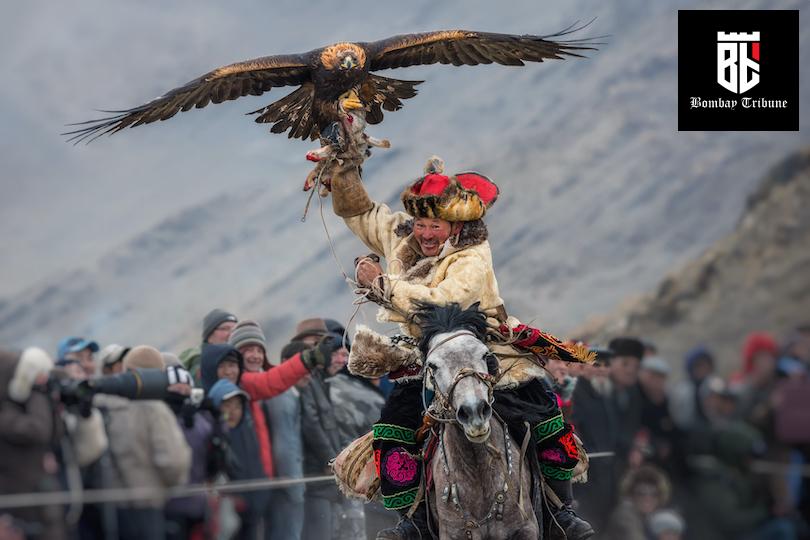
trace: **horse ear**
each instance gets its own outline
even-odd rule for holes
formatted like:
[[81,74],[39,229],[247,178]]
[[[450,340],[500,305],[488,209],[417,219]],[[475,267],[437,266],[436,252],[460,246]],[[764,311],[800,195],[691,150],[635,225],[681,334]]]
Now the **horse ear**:
[[480,301],[474,303],[467,309],[475,311],[480,311]]

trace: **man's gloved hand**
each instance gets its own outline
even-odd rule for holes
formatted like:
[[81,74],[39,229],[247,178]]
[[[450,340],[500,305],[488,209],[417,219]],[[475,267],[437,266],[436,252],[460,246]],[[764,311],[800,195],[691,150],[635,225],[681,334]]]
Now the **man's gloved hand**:
[[181,366],[168,366],[166,369],[168,384],[167,391],[187,397],[191,395],[194,385],[193,377],[191,375],[186,369]]
[[329,334],[325,336],[311,349],[306,350],[301,353],[301,359],[305,366],[311,371],[318,369],[325,370],[330,366],[332,354],[342,346],[340,341],[335,335]]

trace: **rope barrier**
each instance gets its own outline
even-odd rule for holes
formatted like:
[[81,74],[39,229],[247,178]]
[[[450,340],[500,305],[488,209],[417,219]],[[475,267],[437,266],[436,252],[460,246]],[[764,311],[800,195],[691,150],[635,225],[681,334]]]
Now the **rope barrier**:
[[[279,489],[297,485],[334,481],[334,475],[325,475],[292,479],[264,479],[237,481],[215,484],[195,484],[165,489],[146,487],[81,490],[77,492],[63,491],[10,494],[0,495],[0,510],[23,507],[77,504],[115,503],[158,499],[170,499],[202,494],[244,492],[263,490]],[[608,457],[614,456],[613,452],[588,453],[589,459]]]
[[197,484],[165,489],[146,487],[82,490],[78,494],[70,491],[27,493],[0,495],[0,509],[37,506],[74,504],[80,502],[87,504],[115,502],[125,502],[158,499],[169,499],[194,495],[217,493],[226,493],[278,489],[296,485],[334,481],[334,475],[326,475],[296,479],[281,479],[273,480],[267,479],[236,481],[219,484]]

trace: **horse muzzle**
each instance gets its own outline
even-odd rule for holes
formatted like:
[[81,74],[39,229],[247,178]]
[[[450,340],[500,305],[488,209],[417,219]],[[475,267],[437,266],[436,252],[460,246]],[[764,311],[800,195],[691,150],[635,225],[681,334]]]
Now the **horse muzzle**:
[[464,432],[467,439],[474,443],[483,443],[488,439],[491,430],[490,425],[490,421],[492,414],[492,409],[489,402],[482,400],[467,402],[463,403],[456,409],[456,417]]

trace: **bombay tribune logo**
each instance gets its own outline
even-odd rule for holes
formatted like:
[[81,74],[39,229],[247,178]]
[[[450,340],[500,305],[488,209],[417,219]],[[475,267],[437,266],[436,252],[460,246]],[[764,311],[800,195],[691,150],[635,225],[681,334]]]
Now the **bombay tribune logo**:
[[742,94],[750,90],[758,84],[760,80],[759,68],[760,64],[760,32],[738,33],[717,32],[717,82],[724,88],[736,94]]

